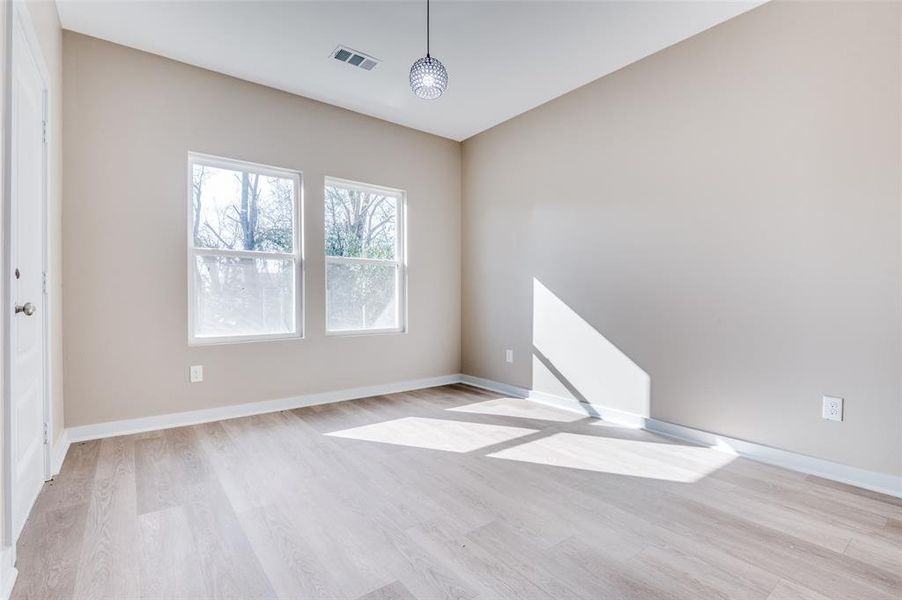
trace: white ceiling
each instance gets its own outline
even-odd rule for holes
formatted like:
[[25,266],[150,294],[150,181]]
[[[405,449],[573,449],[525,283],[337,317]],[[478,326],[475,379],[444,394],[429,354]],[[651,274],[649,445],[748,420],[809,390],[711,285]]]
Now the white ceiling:
[[[58,0],[59,15],[64,28],[252,81],[456,140],[462,140],[763,3],[759,1],[562,1],[489,1],[433,0],[432,5],[432,54],[447,66],[450,82],[445,96],[431,102],[416,98],[407,86],[411,62],[425,54],[425,0],[310,1],[160,0]],[[340,43],[383,60],[371,73],[331,59],[331,51]]]

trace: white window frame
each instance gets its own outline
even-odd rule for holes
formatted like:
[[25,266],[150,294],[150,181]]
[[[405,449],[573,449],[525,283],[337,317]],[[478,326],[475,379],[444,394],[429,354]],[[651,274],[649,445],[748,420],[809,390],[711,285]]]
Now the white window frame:
[[[326,336],[361,336],[395,334],[407,334],[407,280],[407,239],[407,195],[405,190],[327,176],[324,181],[323,203],[325,207],[325,187],[334,186],[366,192],[382,193],[397,198],[397,243],[395,260],[325,256],[325,271],[324,275],[325,291],[325,318],[324,327]],[[398,269],[397,291],[398,295],[398,328],[333,330],[329,330],[328,264],[365,264],[396,265]],[[325,234],[325,214],[323,220],[323,231]]]
[[[189,346],[201,346],[282,340],[304,339],[305,269],[303,247],[303,175],[300,171],[189,151],[187,174],[187,223],[188,341]],[[195,248],[193,236],[193,169],[195,164],[225,169],[250,172],[266,176],[293,179],[295,185],[293,231],[293,253],[286,253],[219,249]],[[295,331],[287,333],[257,334],[205,337],[195,335],[195,303],[196,295],[194,273],[196,256],[229,256],[241,258],[258,258],[293,259],[295,266],[294,281]]]

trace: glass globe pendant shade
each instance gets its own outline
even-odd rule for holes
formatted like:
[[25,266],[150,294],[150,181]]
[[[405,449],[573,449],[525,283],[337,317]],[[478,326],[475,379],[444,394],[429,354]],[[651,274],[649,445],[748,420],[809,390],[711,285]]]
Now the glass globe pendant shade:
[[441,96],[447,88],[448,76],[446,69],[440,61],[428,55],[426,57],[418,59],[412,66],[410,70],[410,86],[415,95],[423,99],[435,99]]

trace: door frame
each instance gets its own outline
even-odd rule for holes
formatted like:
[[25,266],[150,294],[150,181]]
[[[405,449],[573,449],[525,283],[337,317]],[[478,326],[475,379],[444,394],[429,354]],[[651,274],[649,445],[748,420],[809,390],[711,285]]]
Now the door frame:
[[[50,239],[49,215],[51,126],[49,109],[51,98],[49,71],[28,9],[24,0],[14,0],[7,3],[4,35],[5,41],[5,69],[3,109],[3,154],[2,227],[2,264],[0,268],[1,288],[12,281],[11,249],[12,233],[11,213],[12,93],[13,38],[16,28],[20,31],[37,65],[43,88],[43,105],[44,137],[42,147],[42,189],[40,230],[42,237],[42,295],[40,307],[43,314],[43,414],[44,418],[43,479],[48,481],[52,474],[52,417],[51,360],[52,354],[50,345],[52,320],[49,283],[50,277]],[[0,344],[2,355],[2,414],[3,423],[2,470],[3,493],[2,540],[3,553],[10,552],[13,564],[15,560],[15,547],[21,528],[13,532],[13,474],[14,470],[11,442],[11,376],[12,352],[10,335],[14,317],[11,292],[8,288],[0,297],[2,337]]]

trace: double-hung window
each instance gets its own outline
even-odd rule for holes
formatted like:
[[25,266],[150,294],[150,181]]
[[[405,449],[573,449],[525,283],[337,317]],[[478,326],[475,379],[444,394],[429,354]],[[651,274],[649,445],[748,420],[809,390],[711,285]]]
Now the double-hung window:
[[327,334],[350,334],[403,332],[405,328],[406,281],[404,235],[405,193],[398,190],[328,178],[325,183],[326,322]]
[[300,337],[302,324],[301,289],[303,278],[301,220],[301,181],[299,173],[260,165],[190,153],[189,160],[188,226],[189,256],[189,343],[198,344]]

